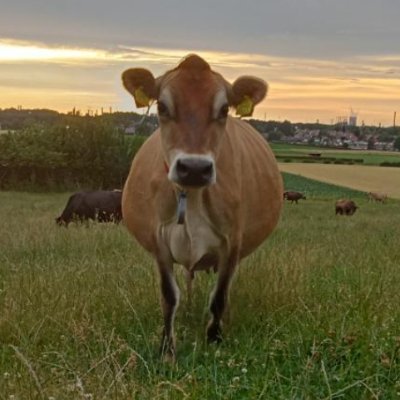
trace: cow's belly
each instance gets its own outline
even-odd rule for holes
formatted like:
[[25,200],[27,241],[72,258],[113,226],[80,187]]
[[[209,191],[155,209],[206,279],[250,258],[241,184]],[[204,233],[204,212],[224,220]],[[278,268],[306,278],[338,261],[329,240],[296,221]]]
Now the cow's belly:
[[163,239],[167,245],[175,262],[184,266],[188,269],[199,269],[208,267],[207,263],[203,264],[202,260],[216,260],[222,243],[222,239],[207,220],[201,217],[192,215],[187,215],[185,224],[179,225],[175,222],[163,226],[161,230]]

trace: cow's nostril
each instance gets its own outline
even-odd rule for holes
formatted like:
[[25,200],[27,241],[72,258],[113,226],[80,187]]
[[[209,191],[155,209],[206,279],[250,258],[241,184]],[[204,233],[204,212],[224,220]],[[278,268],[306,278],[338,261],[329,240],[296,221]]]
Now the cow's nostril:
[[180,177],[184,177],[188,175],[189,173],[189,169],[187,165],[183,162],[183,161],[179,160],[177,162],[177,170]]
[[206,165],[202,168],[202,172],[201,172],[204,178],[208,178],[212,175],[213,169],[213,165],[211,162],[207,165]]

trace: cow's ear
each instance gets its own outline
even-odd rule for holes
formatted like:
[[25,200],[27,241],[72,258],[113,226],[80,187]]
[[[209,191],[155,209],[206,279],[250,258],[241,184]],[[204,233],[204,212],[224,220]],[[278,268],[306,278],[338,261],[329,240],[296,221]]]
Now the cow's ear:
[[232,96],[231,103],[236,109],[236,114],[244,117],[251,116],[253,112],[255,106],[263,100],[266,95],[268,88],[267,84],[264,80],[254,77],[248,76],[244,76],[239,78],[233,83],[232,88]]
[[135,103],[138,108],[144,107],[148,107],[151,103],[151,102],[157,98],[157,94],[156,81],[154,77],[151,72],[146,69],[138,68],[133,68],[127,70],[123,72],[122,77],[123,84],[127,91],[134,97]]

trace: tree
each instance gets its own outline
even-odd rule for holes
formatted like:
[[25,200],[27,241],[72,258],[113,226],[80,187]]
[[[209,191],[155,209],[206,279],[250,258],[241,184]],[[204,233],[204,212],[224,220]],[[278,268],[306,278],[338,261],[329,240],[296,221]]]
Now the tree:
[[290,121],[286,120],[281,124],[280,129],[285,136],[292,136],[294,131],[293,126]]
[[350,126],[350,131],[356,136],[358,137],[356,138],[360,138],[361,134],[361,130],[360,127],[356,126],[352,126],[351,128]]
[[369,150],[373,150],[375,147],[375,142],[373,138],[371,136],[368,140],[367,145],[367,149]]
[[273,131],[268,133],[268,140],[273,141],[277,141],[281,140],[282,136],[282,132],[279,131],[279,130],[275,130]]
[[68,125],[62,123],[50,127],[46,125],[34,125],[25,129],[0,135],[0,188],[20,188],[27,187],[56,188],[120,188],[127,177],[132,158],[145,139],[143,136],[127,137],[122,129],[115,127],[111,124],[92,117],[76,119],[70,117]]
[[396,149],[400,151],[400,135],[399,138],[398,136],[394,142],[394,149]]

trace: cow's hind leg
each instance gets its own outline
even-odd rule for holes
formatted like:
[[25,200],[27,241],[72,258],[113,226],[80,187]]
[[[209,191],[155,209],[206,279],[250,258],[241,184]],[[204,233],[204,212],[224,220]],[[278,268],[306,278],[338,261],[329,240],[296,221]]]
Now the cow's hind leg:
[[160,350],[161,355],[165,361],[175,361],[175,353],[176,355],[175,344],[174,327],[173,327],[175,315],[179,300],[179,291],[173,272],[173,264],[171,263],[166,264],[162,262],[158,262],[158,266],[160,275],[161,295],[161,300],[164,322],[164,326],[161,343]]
[[210,309],[212,316],[207,328],[207,338],[209,342],[220,342],[222,339],[222,335],[221,320],[229,298],[229,292],[230,286],[238,260],[237,252],[233,253],[224,264],[219,265],[218,270],[218,277],[216,287],[212,295],[211,300]]

